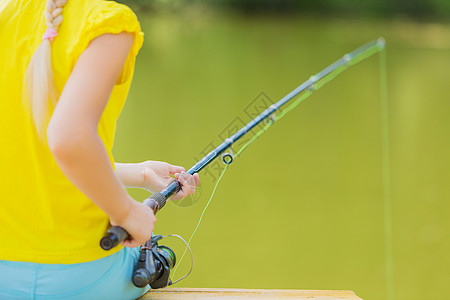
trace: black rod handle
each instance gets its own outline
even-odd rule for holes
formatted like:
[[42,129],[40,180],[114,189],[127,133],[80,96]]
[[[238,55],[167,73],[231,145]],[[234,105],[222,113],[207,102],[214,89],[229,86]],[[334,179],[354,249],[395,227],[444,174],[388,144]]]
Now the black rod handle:
[[[148,206],[152,209],[155,215],[159,210],[163,208],[166,203],[166,201],[169,197],[177,192],[181,189],[181,185],[176,179],[160,192],[152,194],[149,198],[146,199],[143,203]],[[115,247],[126,239],[130,238],[130,234],[123,228],[119,226],[114,226],[109,229],[101,240],[100,243],[101,248],[105,250],[109,250]]]

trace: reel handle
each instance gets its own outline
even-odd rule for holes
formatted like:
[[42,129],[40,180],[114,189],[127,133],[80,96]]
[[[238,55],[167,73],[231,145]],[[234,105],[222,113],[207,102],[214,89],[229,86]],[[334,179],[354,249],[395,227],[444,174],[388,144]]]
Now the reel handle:
[[[150,207],[153,211],[155,215],[159,210],[163,208],[166,203],[166,200],[181,189],[181,184],[177,180],[173,180],[166,188],[159,192],[153,194],[142,203]],[[109,250],[115,247],[126,239],[130,238],[130,234],[123,228],[119,226],[114,226],[109,229],[101,240],[100,243],[101,248],[105,250]]]

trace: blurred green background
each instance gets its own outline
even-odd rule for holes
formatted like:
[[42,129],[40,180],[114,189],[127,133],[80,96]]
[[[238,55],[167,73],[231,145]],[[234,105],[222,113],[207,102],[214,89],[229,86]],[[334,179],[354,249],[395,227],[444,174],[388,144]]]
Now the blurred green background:
[[[143,1],[126,1],[138,14],[145,36],[144,45],[138,57],[134,80],[127,104],[119,121],[114,153],[118,162],[160,160],[189,167],[231,132],[250,120],[252,114],[278,100],[308,78],[356,47],[381,35],[387,40],[387,67],[389,106],[392,201],[386,205],[383,197],[379,57],[375,56],[349,69],[309,98],[250,146],[228,169],[191,245],[195,256],[194,273],[178,286],[205,287],[303,289],[348,289],[365,299],[450,299],[449,274],[450,124],[449,82],[450,52],[450,1],[218,1]],[[159,213],[156,233],[177,233],[189,239],[223,165],[216,163],[200,174],[201,184],[197,195],[182,202],[172,203]],[[392,221],[392,242],[393,264],[386,260],[386,245],[389,241],[385,225]],[[188,271],[189,260],[186,256],[175,276],[179,277]],[[184,248],[180,242],[167,240],[180,258]],[[148,195],[145,191],[129,190],[140,201]],[[385,220],[388,207],[392,207],[392,220]],[[388,279],[393,268],[393,282]]]

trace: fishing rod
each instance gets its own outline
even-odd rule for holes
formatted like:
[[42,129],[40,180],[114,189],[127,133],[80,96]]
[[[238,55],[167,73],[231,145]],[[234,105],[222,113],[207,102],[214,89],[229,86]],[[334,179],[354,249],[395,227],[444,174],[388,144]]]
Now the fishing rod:
[[[220,145],[210,152],[190,168],[187,172],[192,175],[199,172],[222,154],[222,159],[225,164],[231,164],[234,158],[232,153],[223,153],[228,149],[237,141],[263,121],[267,120],[269,125],[273,124],[276,119],[272,116],[283,106],[290,102],[302,92],[306,92],[311,93],[318,89],[332,79],[337,75],[349,67],[383,50],[385,46],[385,42],[383,38],[379,38],[366,44],[347,54],[315,75],[314,75],[276,103],[270,106],[264,111],[231,136],[223,141]],[[155,214],[165,206],[167,200],[181,189],[181,185],[178,180],[174,180],[161,191],[153,194],[142,203],[152,208]],[[100,242],[100,246],[105,250],[109,250],[130,237],[129,233],[123,228],[119,226],[113,226],[107,232]],[[280,113],[279,119],[301,102],[297,100]]]

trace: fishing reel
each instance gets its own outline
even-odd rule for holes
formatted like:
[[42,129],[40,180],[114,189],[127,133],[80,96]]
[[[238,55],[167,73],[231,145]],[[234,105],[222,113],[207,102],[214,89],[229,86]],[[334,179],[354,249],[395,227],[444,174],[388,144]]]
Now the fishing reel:
[[173,250],[166,246],[158,245],[158,241],[164,238],[160,235],[153,235],[151,239],[141,246],[139,258],[132,276],[132,281],[135,286],[141,288],[149,284],[153,290],[165,287],[172,284],[172,283],[169,277],[170,271],[174,268],[176,261],[176,257]]
[[[138,261],[135,266],[132,278],[132,281],[135,286],[141,288],[149,285],[153,289],[163,288],[178,282],[189,276],[192,271],[194,261],[192,251],[188,243],[181,237],[175,234],[165,236],[157,235],[152,235],[152,238],[140,247],[140,252]],[[169,247],[162,245],[158,245],[158,241],[166,237],[175,237],[181,240],[186,246],[190,253],[191,259],[191,267],[188,273],[177,280],[173,282],[170,278],[170,273],[176,263],[176,259],[175,252]]]

